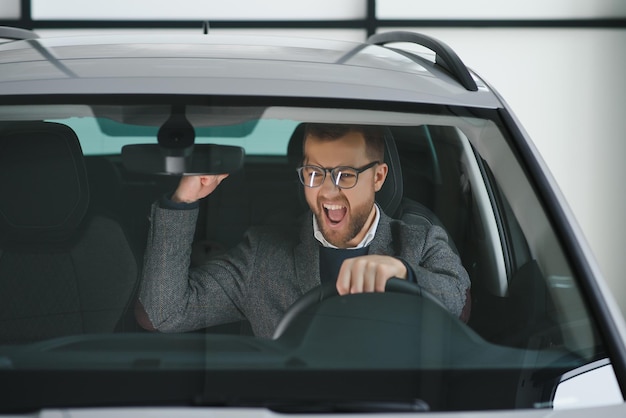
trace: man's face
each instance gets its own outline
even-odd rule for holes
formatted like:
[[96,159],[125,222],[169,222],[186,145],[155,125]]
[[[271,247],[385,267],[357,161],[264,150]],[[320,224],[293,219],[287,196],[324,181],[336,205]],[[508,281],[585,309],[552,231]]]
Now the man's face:
[[[387,164],[381,163],[359,174],[356,186],[349,189],[341,189],[334,185],[330,173],[326,173],[326,177],[323,184],[319,187],[314,188],[304,187],[305,197],[310,208],[316,217],[320,229],[327,241],[340,248],[347,248],[355,246],[363,239],[375,216],[374,205],[375,193],[381,188],[387,173]],[[371,163],[372,159],[366,155],[366,149],[365,140],[361,133],[351,132],[341,138],[334,140],[324,140],[309,135],[304,146],[304,164],[330,168],[341,166],[347,166],[359,168]]]

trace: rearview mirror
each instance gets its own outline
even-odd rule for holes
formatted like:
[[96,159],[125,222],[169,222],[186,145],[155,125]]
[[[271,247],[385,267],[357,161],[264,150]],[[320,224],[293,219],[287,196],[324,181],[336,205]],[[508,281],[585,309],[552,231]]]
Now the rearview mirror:
[[175,175],[226,174],[240,170],[243,166],[245,152],[242,147],[211,144],[198,144],[180,149],[165,148],[155,144],[134,144],[123,146],[122,151],[122,161],[125,168],[130,171],[152,174]]

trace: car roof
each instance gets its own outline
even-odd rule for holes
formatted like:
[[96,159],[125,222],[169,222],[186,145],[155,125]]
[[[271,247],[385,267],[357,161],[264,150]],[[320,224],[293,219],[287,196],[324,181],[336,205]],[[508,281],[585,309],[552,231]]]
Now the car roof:
[[287,37],[212,35],[139,35],[135,36],[121,35],[26,39],[0,44],[0,91],[5,95],[72,94],[176,94],[265,96],[327,98],[392,101],[496,108],[501,106],[497,98],[476,75],[471,75],[479,89],[471,92],[449,73],[422,57],[369,43]]

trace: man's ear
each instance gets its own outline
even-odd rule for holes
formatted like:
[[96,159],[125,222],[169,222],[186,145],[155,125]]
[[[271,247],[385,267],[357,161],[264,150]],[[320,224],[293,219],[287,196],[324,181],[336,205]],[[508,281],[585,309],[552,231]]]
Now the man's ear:
[[388,172],[388,165],[385,163],[381,163],[376,166],[375,170],[374,185],[375,192],[378,192],[382,187],[387,176]]

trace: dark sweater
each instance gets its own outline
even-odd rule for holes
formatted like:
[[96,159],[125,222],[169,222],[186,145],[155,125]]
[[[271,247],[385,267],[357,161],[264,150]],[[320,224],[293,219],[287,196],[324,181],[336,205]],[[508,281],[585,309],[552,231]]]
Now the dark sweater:
[[[340,249],[324,247],[324,246],[319,245],[320,277],[321,283],[334,282],[336,281],[341,265],[345,259],[366,255],[369,253],[369,246],[356,249]],[[402,261],[407,269],[407,280],[411,282],[416,283],[415,275],[411,267],[402,258],[397,258]]]
[[369,250],[369,246],[357,249],[337,249],[320,246],[319,260],[320,262],[320,279],[322,283],[332,282],[336,281],[341,266],[344,260],[351,258],[368,254]]

